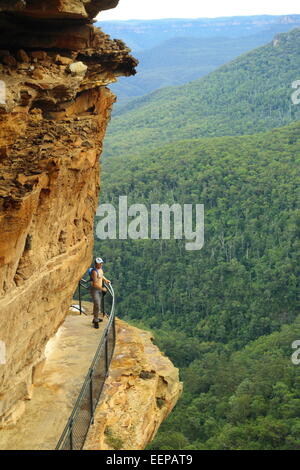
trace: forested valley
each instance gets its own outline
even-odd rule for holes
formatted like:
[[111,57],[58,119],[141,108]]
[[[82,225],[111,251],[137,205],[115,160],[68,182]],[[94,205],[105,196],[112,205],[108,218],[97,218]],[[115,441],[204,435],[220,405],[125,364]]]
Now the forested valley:
[[300,339],[299,292],[300,256],[300,105],[293,105],[291,98],[293,82],[299,79],[300,29],[281,35],[265,46],[243,55],[205,77],[183,86],[162,89],[128,104],[113,118],[105,147],[101,178],[101,203],[112,203],[117,209],[119,196],[128,195],[128,205],[138,203],[150,208],[150,204],[205,204],[205,245],[200,251],[186,251],[185,240],[99,240],[95,235],[95,254],[103,256],[108,275],[113,281],[117,295],[118,315],[130,323],[152,331],[159,347],[179,368],[184,387],[183,397],[148,448],[161,450],[178,449],[263,450],[300,449],[300,367],[292,363],[293,342]]

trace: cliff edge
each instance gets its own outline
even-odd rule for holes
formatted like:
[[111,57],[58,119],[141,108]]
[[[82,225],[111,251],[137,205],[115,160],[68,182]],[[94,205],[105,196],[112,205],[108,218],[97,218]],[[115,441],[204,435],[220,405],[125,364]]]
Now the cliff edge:
[[34,373],[43,357],[45,345],[63,322],[78,282],[91,263],[93,244],[93,223],[99,197],[99,156],[112,105],[116,98],[105,85],[115,81],[117,76],[134,74],[137,62],[122,41],[112,39],[93,25],[92,18],[101,10],[116,7],[118,0],[0,0],[0,263],[0,341],[5,347],[6,364],[0,364],[0,427],[15,422],[24,410],[24,400],[31,398]]
[[[153,438],[159,426],[174,407],[182,391],[182,385],[179,381],[178,371],[168,358],[164,356],[154,344],[151,334],[142,330],[135,328],[116,318],[116,347],[108,378],[95,413],[95,424],[91,426],[85,444],[85,449],[101,450],[110,449],[136,450],[143,449]],[[107,323],[107,318],[100,326],[100,331],[91,327],[92,313],[92,303],[83,302],[89,316],[81,315],[75,312],[70,313],[55,335],[48,343],[45,353],[46,358],[43,366],[36,371],[34,381],[34,392],[32,398],[28,403],[22,416],[16,424],[0,430],[0,450],[54,450],[63,432],[75,404]],[[82,444],[80,430],[84,424],[84,413],[75,424],[74,443],[75,449]],[[97,388],[97,381],[92,384]]]
[[153,345],[153,337],[149,332],[138,329],[118,319],[116,325],[117,339],[115,352],[101,398],[95,413],[94,425],[91,427],[85,443],[84,450],[143,450],[153,439],[161,423],[170,413],[180,397],[182,392],[182,384],[179,380],[178,369],[174,367],[170,360],[160,352],[157,346]]

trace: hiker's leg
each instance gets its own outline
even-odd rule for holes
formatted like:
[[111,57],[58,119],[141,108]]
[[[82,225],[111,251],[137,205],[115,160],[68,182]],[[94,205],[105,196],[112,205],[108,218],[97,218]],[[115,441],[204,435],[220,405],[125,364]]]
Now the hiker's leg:
[[103,315],[103,316],[105,315],[104,298],[106,294],[107,293],[102,291],[101,294],[102,294],[101,297],[101,312]]
[[93,301],[93,320],[94,322],[99,321],[99,316],[101,308],[101,291],[92,287],[91,289],[91,293]]

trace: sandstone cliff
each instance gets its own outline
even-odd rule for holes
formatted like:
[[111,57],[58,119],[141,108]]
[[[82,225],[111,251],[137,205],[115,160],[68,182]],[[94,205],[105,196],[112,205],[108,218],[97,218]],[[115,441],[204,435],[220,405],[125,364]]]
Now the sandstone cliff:
[[102,142],[114,97],[106,87],[120,75],[133,75],[137,64],[122,41],[111,39],[92,24],[92,19],[99,11],[117,6],[118,0],[0,0],[0,239],[0,340],[6,344],[6,365],[0,365],[0,425],[4,425],[24,409],[23,400],[31,397],[33,372],[43,357],[44,346],[63,321],[78,281],[91,262],[93,242],[93,221],[99,194],[99,158],[102,148]]
[[115,353],[101,399],[95,414],[95,423],[90,429],[85,445],[84,450],[142,450],[152,441],[161,423],[170,413],[180,397],[182,390],[182,385],[179,381],[178,371],[167,357],[165,357],[153,343],[151,334],[131,326],[117,319],[117,340]]
[[[154,436],[160,424],[173,408],[177,401],[182,389],[177,370],[170,361],[153,344],[151,334],[133,327],[116,318],[116,347],[108,378],[95,413],[95,424],[91,427],[85,443],[85,449],[98,450],[114,449],[133,450],[143,449]],[[92,304],[83,302],[89,317],[74,312],[70,314],[47,345],[45,353],[46,359],[43,367],[39,367],[35,374],[33,396],[26,406],[25,412],[15,425],[0,430],[0,450],[54,450],[71,413],[99,343],[99,338],[103,333],[107,320],[101,324],[100,331],[91,328]],[[81,444],[80,435],[75,432],[75,445]],[[80,420],[75,426],[77,433],[80,428]]]

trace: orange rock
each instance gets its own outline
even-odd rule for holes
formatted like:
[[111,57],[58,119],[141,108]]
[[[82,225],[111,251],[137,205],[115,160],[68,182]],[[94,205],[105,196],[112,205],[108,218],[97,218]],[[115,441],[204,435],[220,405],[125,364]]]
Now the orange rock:
[[17,58],[20,62],[25,63],[29,63],[30,61],[30,59],[27,53],[22,49],[20,49],[17,53]]
[[33,59],[42,60],[40,61],[46,60],[48,56],[47,57],[47,52],[43,51],[32,51],[34,52],[30,52],[32,53],[30,54]]
[[[24,406],[19,404],[32,395],[31,381],[34,369],[40,363],[46,343],[55,333],[63,321],[79,280],[92,261],[94,216],[98,205],[99,187],[99,154],[115,96],[104,86],[116,79],[115,69],[120,76],[134,74],[137,61],[128,54],[128,49],[120,44],[105,67],[97,45],[100,41],[106,54],[115,49],[115,43],[91,24],[90,18],[99,11],[117,5],[116,0],[68,0],[52,2],[41,0],[37,2],[6,2],[0,13],[0,48],[9,43],[12,50],[17,50],[18,61],[6,50],[0,50],[0,78],[5,84],[5,103],[1,105],[0,120],[0,320],[0,340],[6,342],[7,364],[0,366],[0,420],[2,424],[12,416],[17,420]],[[67,57],[61,57],[55,62],[57,48],[66,50],[65,54],[76,63],[81,62],[86,70],[85,76],[66,73]],[[30,65],[27,50],[31,50],[30,57],[36,64]]]
[[10,66],[16,66],[17,64],[17,62],[15,58],[11,55],[6,55],[8,56],[4,56],[2,60],[3,64]]
[[[85,443],[84,450],[114,450],[116,443],[124,450],[142,450],[151,442],[163,420],[169,415],[182,393],[182,384],[179,380],[179,372],[167,357],[163,355],[153,343],[151,334],[131,326],[120,320],[117,320],[117,340],[114,358],[111,365],[110,371],[101,400],[96,410],[94,425],[91,427]],[[132,354],[136,356],[133,364],[132,360]]]
[[71,64],[73,61],[73,59],[66,57],[58,55],[55,58],[55,62],[59,64],[60,65],[66,65],[64,66]]

